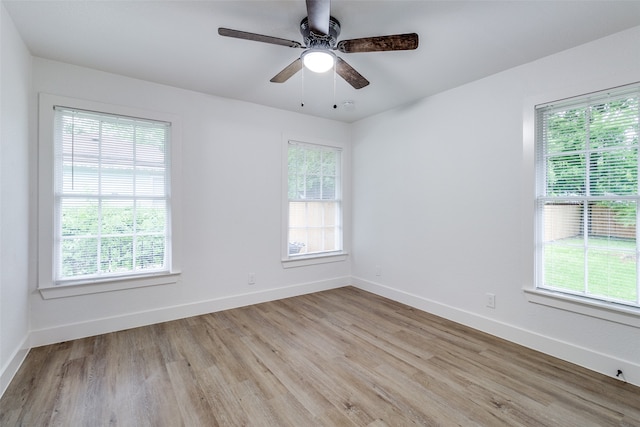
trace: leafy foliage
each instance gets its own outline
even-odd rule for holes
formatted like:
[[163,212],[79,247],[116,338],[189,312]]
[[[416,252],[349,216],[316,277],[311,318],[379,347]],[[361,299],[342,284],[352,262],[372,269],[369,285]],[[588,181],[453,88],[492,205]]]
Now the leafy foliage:
[[127,272],[136,270],[161,268],[164,264],[165,252],[165,240],[164,233],[166,221],[165,207],[146,206],[139,202],[137,209],[132,201],[104,202],[100,206],[97,201],[82,201],[82,203],[72,199],[71,201],[63,200],[62,234],[63,240],[61,257],[64,277],[71,277],[109,272]]
[[334,150],[319,148],[311,148],[307,146],[297,146],[291,145],[288,151],[288,197],[293,200],[297,199],[316,200],[329,200],[335,198],[336,194],[336,169],[338,166],[338,155]]
[[[638,194],[638,97],[627,97],[611,102],[605,102],[586,107],[553,112],[548,115],[546,128],[547,174],[546,191],[548,196],[566,197],[577,196],[625,196]],[[635,206],[632,213],[628,204],[602,203],[606,204],[628,222],[629,218],[635,214]]]
[[[553,112],[547,115],[546,137],[547,167],[547,195],[553,196],[598,195],[628,195],[637,194],[638,172],[638,98],[626,98],[617,101],[579,108]],[[587,193],[587,177],[589,187]]]

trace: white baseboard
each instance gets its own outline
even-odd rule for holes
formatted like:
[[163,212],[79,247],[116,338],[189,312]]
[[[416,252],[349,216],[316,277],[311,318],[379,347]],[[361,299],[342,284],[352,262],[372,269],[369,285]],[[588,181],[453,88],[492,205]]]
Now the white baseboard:
[[332,279],[246,293],[162,308],[105,318],[35,330],[30,331],[30,347],[35,347],[112,332],[174,320],[240,307],[275,300],[326,290],[344,286],[350,284],[350,276],[346,276]]
[[450,306],[415,295],[355,277],[344,276],[332,279],[252,292],[141,312],[30,331],[29,335],[0,373],[0,397],[24,360],[30,348],[168,321],[311,293],[351,285],[399,302],[527,347],[576,364],[608,376],[614,376],[617,369],[623,369],[626,382],[640,386],[640,364],[623,360],[564,342]]
[[15,350],[10,359],[2,368],[0,372],[0,398],[2,396],[25,359],[29,351],[27,346],[28,336],[26,336],[16,350]]
[[413,294],[402,291],[356,277],[351,277],[353,286],[427,312],[481,331],[586,368],[614,378],[618,368],[624,371],[625,381],[640,387],[640,364],[598,352],[562,341],[492,319],[447,305]]

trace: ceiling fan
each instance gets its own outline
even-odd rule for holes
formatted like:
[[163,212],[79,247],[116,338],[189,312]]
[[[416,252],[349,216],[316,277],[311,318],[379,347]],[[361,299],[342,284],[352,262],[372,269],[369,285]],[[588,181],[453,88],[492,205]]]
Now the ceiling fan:
[[375,52],[402,50],[412,50],[418,48],[418,34],[411,33],[361,38],[337,41],[341,29],[339,21],[330,15],[330,0],[306,0],[307,16],[300,22],[300,31],[304,40],[304,45],[298,42],[270,36],[225,28],[218,28],[218,35],[279,45],[287,47],[305,49],[299,58],[294,61],[273,77],[270,81],[276,83],[282,83],[286,81],[305,66],[310,70],[316,72],[325,72],[335,67],[335,72],[357,90],[369,85],[369,81],[341,58],[335,55],[334,50],[344,53]]

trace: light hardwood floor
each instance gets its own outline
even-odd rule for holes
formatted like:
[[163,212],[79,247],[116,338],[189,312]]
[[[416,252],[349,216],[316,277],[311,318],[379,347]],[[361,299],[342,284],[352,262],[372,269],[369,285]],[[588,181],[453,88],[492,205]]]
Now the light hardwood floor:
[[403,426],[407,425],[450,426],[640,426],[640,388],[633,386],[351,287],[328,291],[32,349],[18,373],[0,401],[0,426],[216,426]]

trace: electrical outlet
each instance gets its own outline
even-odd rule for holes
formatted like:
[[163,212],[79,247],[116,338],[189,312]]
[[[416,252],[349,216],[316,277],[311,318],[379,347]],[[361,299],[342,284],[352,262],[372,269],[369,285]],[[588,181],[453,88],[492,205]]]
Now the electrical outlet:
[[256,281],[255,273],[249,273],[248,276],[248,283],[249,285],[253,285],[257,282]]
[[377,265],[375,268],[375,275],[377,276],[381,276],[381,266]]
[[487,293],[486,296],[486,306],[489,308],[495,309],[495,294],[489,293]]

